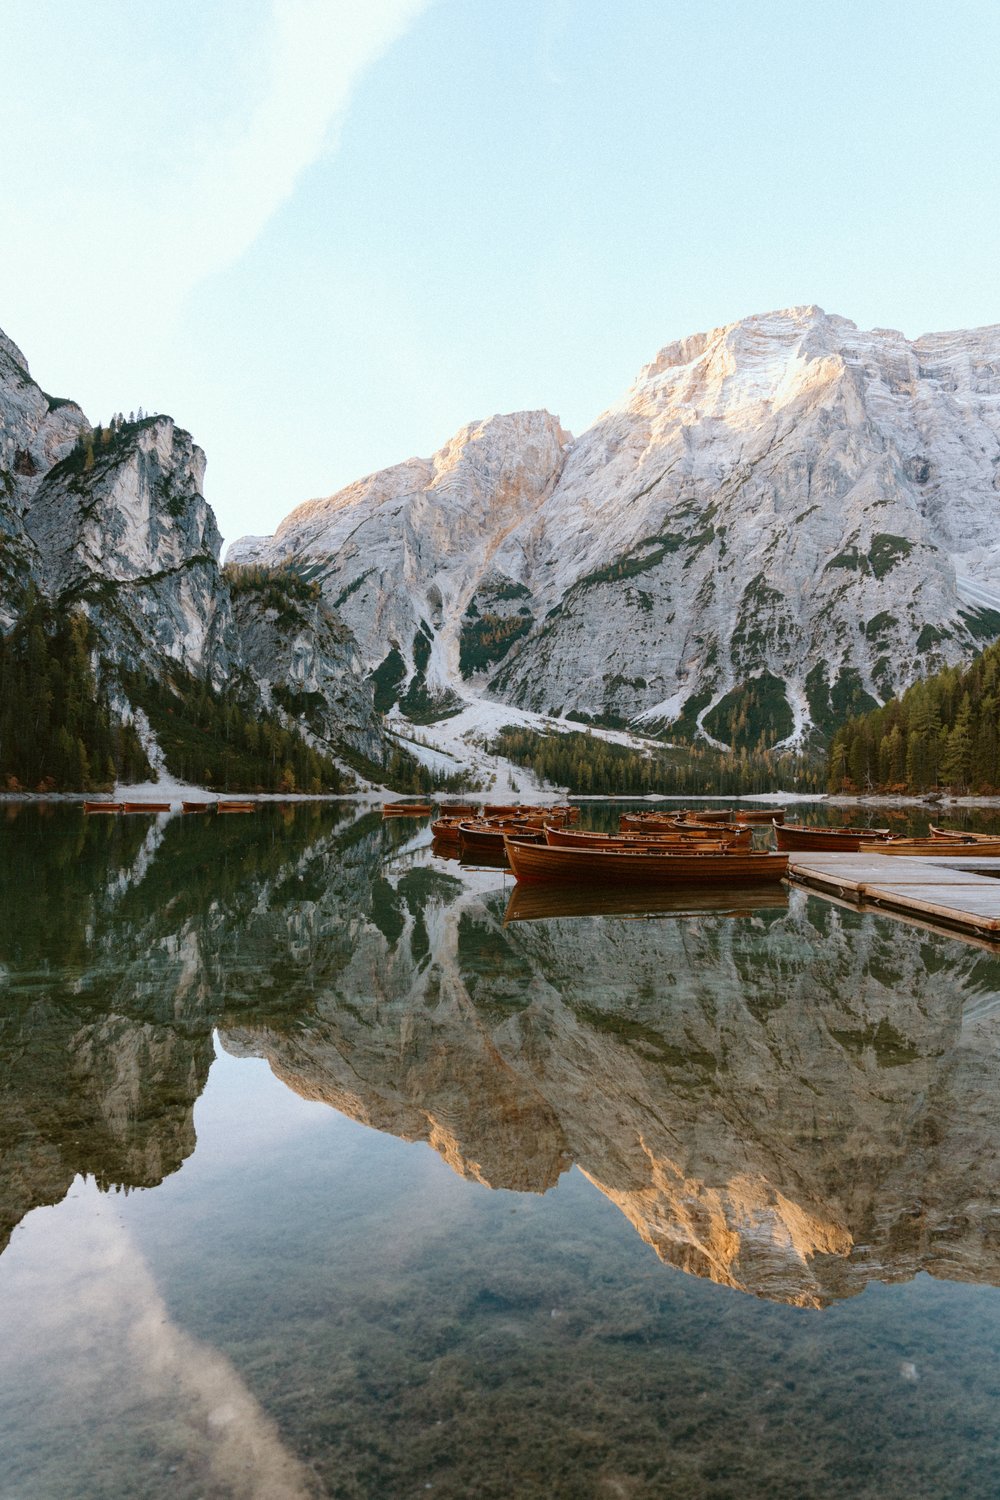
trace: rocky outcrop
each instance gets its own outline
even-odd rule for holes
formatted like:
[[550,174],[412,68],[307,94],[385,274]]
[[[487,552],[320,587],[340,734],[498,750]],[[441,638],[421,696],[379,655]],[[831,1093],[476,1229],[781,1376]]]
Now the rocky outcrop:
[[[244,591],[237,610],[219,562],[221,540],[212,511],[204,497],[205,453],[168,416],[130,418],[92,429],[78,406],[47,396],[31,377],[21,351],[0,334],[0,629],[11,626],[30,583],[61,609],[83,610],[94,626],[99,677],[116,688],[111,701],[128,715],[127,698],[117,681],[119,672],[141,672],[158,679],[176,669],[254,704],[279,707],[286,721],[305,731],[326,751],[345,744],[377,761],[382,753],[381,729],[349,630],[319,598],[291,622],[278,618],[253,590]],[[309,712],[295,709],[301,696]]]
[[860,331],[848,320],[806,306],[742,321],[665,347],[622,400],[572,443],[544,411],[499,417],[463,430],[431,461],[415,460],[295,510],[272,537],[234,543],[231,557],[294,561],[311,571],[356,633],[363,659],[401,701],[420,672],[432,697],[484,694],[532,710],[701,733],[722,743],[797,742],[944,664],[967,660],[1000,630],[1000,552],[994,540],[1000,511],[1000,329],[990,328],[907,340],[894,330]]

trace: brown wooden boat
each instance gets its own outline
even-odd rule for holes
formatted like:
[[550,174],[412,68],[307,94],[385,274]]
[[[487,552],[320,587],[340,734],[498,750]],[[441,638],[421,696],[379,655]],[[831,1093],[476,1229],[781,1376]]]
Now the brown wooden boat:
[[965,830],[951,829],[942,828],[931,824],[929,829],[930,837],[935,840],[959,841],[970,843],[992,843],[1000,840],[1000,835],[977,833]]
[[182,811],[185,813],[194,813],[209,812],[217,805],[213,802],[187,801],[182,801]]
[[734,822],[734,812],[730,809],[704,808],[702,809],[682,809],[671,815],[677,819],[702,823],[713,822]]
[[382,809],[383,816],[400,816],[417,817],[430,816],[434,810],[430,803],[413,803],[397,802],[383,804]]
[[109,801],[84,801],[83,803],[83,812],[90,814],[117,814],[123,811],[124,803]]
[[476,817],[479,810],[476,805],[468,803],[446,803],[442,802],[438,804],[438,818],[447,819],[472,819]]
[[123,813],[153,814],[170,811],[172,805],[168,802],[131,802],[127,801],[122,804]]
[[466,852],[475,853],[491,850],[501,852],[504,848],[504,840],[507,833],[514,834],[526,841],[536,841],[544,844],[545,830],[532,828],[526,825],[509,820],[505,822],[499,821],[492,823],[484,819],[482,822],[464,822],[459,825],[459,840],[463,856]]
[[225,800],[219,800],[216,804],[217,813],[224,814],[251,813],[255,811],[256,804],[251,801]]
[[460,822],[472,820],[454,817],[440,817],[431,823],[432,836],[434,840],[444,843],[453,844],[457,847],[460,841],[459,834]]
[[528,883],[517,881],[512,888],[503,920],[504,925],[515,922],[607,916],[633,920],[653,920],[665,917],[684,918],[711,915],[736,918],[769,909],[788,907],[787,890],[777,883],[762,884],[746,888],[702,885],[690,887],[654,886],[615,886],[611,888],[586,884]]
[[701,838],[708,837],[740,842],[749,847],[753,837],[753,829],[746,824],[716,822],[705,824],[676,819],[671,816],[633,815],[625,814],[619,818],[619,833],[669,837],[686,836]]
[[778,851],[808,852],[857,852],[861,849],[880,846],[890,837],[889,829],[841,828],[808,826],[800,824],[775,824],[773,824]]
[[546,842],[553,847],[582,848],[580,847],[671,850],[714,850],[749,847],[752,831],[748,830],[746,838],[741,834],[739,843],[715,836],[703,838],[696,835],[646,834],[610,834],[552,828],[545,829]]
[[787,810],[783,808],[756,808],[752,809],[736,808],[734,816],[736,822],[743,824],[760,824],[769,825],[773,822],[783,823],[785,819]]
[[516,835],[507,834],[504,839],[507,856],[516,878],[527,883],[545,882],[592,883],[613,885],[665,885],[708,884],[741,886],[782,880],[787,870],[787,856],[780,853],[741,851],[731,853],[674,851],[664,853],[647,850],[552,847],[546,844],[529,843]]
[[978,857],[1000,857],[1000,837],[972,840],[962,837],[952,839],[932,838],[907,838],[901,837],[886,840],[878,843],[876,853],[881,854],[942,857],[952,853],[961,853]]

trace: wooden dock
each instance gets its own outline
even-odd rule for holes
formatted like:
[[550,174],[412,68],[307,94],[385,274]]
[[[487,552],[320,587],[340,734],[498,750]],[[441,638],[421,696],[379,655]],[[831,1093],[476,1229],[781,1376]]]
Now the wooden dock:
[[789,855],[788,878],[823,894],[861,906],[877,908],[1000,944],[1000,859],[952,853],[940,856],[884,856],[866,851],[855,853],[793,853]]

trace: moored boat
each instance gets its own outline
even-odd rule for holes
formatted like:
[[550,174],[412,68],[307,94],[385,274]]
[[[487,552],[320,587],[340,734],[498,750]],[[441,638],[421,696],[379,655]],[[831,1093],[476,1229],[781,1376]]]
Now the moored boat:
[[117,814],[123,811],[124,804],[120,802],[108,801],[92,801],[84,800],[83,805],[84,813]]
[[929,829],[930,837],[937,841],[959,841],[967,843],[986,844],[1000,842],[1000,835],[978,833],[966,830],[948,829],[931,824]]
[[237,813],[252,813],[255,809],[255,805],[252,801],[220,800],[216,804],[216,809],[218,813],[232,814]]
[[738,808],[734,812],[735,821],[746,824],[762,824],[769,825],[774,822],[784,823],[787,810],[783,808],[756,808],[752,809]]
[[416,803],[396,802],[383,804],[382,809],[383,816],[430,816],[434,810],[431,803]]
[[434,840],[444,843],[458,845],[460,841],[459,836],[459,827],[461,822],[470,820],[456,817],[440,817],[431,822],[432,836]]
[[463,854],[467,851],[476,853],[489,850],[502,853],[504,846],[504,840],[507,833],[514,834],[526,841],[533,841],[545,844],[545,830],[532,828],[524,824],[511,821],[491,823],[485,820],[480,823],[464,822],[459,825],[459,841]]
[[477,816],[478,809],[474,804],[457,802],[453,803],[440,802],[437,806],[439,818],[446,819],[471,819]]
[[213,802],[187,801],[182,802],[182,811],[185,813],[192,813],[209,812],[217,805]]
[[857,852],[861,849],[881,846],[890,836],[889,829],[837,828],[775,823],[773,827],[778,850],[796,852]]
[[668,834],[609,834],[547,827],[545,831],[546,842],[551,846],[577,848],[585,847],[602,848],[677,850],[716,850],[749,847],[749,837],[745,841],[741,834],[739,842],[716,836],[703,837],[691,834],[685,836]]
[[675,836],[724,838],[728,841],[741,842],[749,847],[753,838],[753,830],[749,825],[737,823],[697,823],[693,821],[677,819],[672,816],[640,814],[622,814],[619,820],[619,832],[625,834],[636,834],[644,836]]
[[973,840],[963,837],[948,839],[930,837],[926,838],[914,838],[898,837],[879,842],[876,852],[882,854],[943,857],[951,853],[962,853],[985,858],[1000,857],[1000,837]]
[[172,805],[168,802],[131,802],[127,801],[122,804],[122,811],[127,814],[134,813],[152,814],[170,811]]
[[682,809],[675,812],[672,816],[679,820],[691,821],[703,823],[710,822],[734,822],[734,815],[732,809],[722,808],[703,808],[701,809]]
[[665,853],[638,849],[556,847],[524,840],[509,833],[503,842],[516,879],[527,882],[605,883],[609,885],[646,885],[723,884],[741,886],[782,880],[788,864],[785,854],[765,852],[670,851]]

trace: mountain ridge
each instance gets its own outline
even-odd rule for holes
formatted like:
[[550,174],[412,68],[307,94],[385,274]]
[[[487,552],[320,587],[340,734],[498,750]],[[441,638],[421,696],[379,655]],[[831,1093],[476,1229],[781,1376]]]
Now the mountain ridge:
[[[239,538],[227,557],[290,564],[315,577],[355,634],[368,672],[394,673],[401,711],[414,684],[442,711],[482,696],[539,714],[561,714],[648,732],[691,732],[720,744],[800,744],[827,734],[850,710],[871,706],[938,666],[968,659],[1000,630],[1000,613],[959,590],[955,560],[974,587],[1000,590],[1000,490],[1000,327],[924,335],[911,342],[891,328],[864,332],[849,320],[810,305],[755,316],[664,345],[627,391],[574,440],[548,412],[511,413],[467,425],[429,460],[412,459],[293,510],[270,538]],[[516,474],[522,504],[511,506],[506,488]]]

